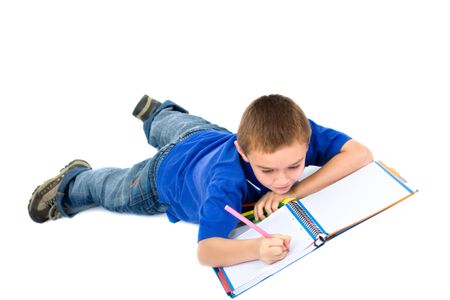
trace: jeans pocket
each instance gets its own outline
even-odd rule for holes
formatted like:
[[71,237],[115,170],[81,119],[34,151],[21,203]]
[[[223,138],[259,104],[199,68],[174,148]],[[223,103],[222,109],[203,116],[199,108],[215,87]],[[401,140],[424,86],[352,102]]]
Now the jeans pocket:
[[147,196],[142,187],[142,183],[141,182],[142,178],[140,174],[132,181],[130,185],[131,193],[130,206],[133,206],[138,204],[146,200]]
[[139,175],[130,183],[130,195],[129,208],[131,212],[138,214],[149,214],[150,205],[150,197],[148,193],[144,187],[143,187],[141,174]]
[[131,191],[131,196],[129,207],[130,211],[137,214],[151,215],[165,212],[167,208],[166,206],[159,203],[152,195],[151,191],[150,191],[148,182],[145,182],[147,178],[143,178],[140,174],[136,179],[132,181],[130,185]]

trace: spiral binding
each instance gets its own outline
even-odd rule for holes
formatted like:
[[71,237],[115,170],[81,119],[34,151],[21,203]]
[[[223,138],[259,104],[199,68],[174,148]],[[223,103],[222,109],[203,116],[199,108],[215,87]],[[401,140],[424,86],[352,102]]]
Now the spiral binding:
[[298,216],[303,223],[306,228],[311,232],[316,239],[317,239],[326,235],[324,233],[316,224],[303,209],[299,204],[293,201],[289,203],[290,206]]

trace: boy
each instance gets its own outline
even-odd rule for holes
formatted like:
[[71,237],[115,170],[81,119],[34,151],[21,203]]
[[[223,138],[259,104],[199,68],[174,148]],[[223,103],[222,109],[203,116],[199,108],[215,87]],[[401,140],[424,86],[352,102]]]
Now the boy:
[[[168,100],[161,103],[145,95],[134,109],[133,115],[144,122],[144,130],[149,144],[159,149],[155,156],[139,163],[128,169],[107,168],[92,170],[87,162],[78,159],[70,163],[55,177],[46,181],[34,191],[28,206],[30,217],[39,223],[65,216],[72,216],[81,211],[94,206],[101,206],[112,211],[149,215],[165,212],[171,222],[185,221],[199,224],[198,245],[198,259],[201,264],[211,266],[226,266],[257,259],[270,263],[283,259],[287,255],[290,237],[275,233],[272,238],[261,238],[246,240],[231,240],[226,237],[238,223],[236,219],[223,209],[226,204],[241,212],[243,203],[257,202],[255,206],[255,218],[261,219],[275,211],[280,201],[287,197],[300,198],[317,191],[372,161],[372,156],[369,150],[343,133],[320,126],[307,119],[303,112],[293,100],[280,95],[267,95],[254,100],[243,114],[237,135],[188,113],[185,109]],[[319,165],[321,169],[303,181],[298,181],[306,165]]]

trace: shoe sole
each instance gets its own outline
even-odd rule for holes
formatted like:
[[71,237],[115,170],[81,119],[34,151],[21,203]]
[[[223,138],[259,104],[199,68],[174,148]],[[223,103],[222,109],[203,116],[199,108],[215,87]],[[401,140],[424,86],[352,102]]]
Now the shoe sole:
[[[48,220],[48,218],[44,219],[38,218],[32,215],[31,210],[32,212],[32,207],[38,197],[41,196],[41,192],[50,185],[54,184],[57,185],[68,171],[76,167],[85,167],[89,169],[93,169],[92,168],[89,163],[83,160],[77,159],[71,162],[61,169],[58,175],[46,181],[40,185],[35,188],[29,201],[28,206],[28,210],[30,218],[34,221],[38,223],[42,223]],[[52,188],[55,186],[51,187]]]

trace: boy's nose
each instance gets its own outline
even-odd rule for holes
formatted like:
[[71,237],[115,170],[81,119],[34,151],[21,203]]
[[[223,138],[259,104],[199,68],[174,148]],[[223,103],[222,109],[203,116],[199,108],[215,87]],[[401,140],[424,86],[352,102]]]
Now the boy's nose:
[[290,179],[286,174],[282,173],[279,174],[274,182],[275,185],[279,186],[283,186],[287,185],[290,181]]

